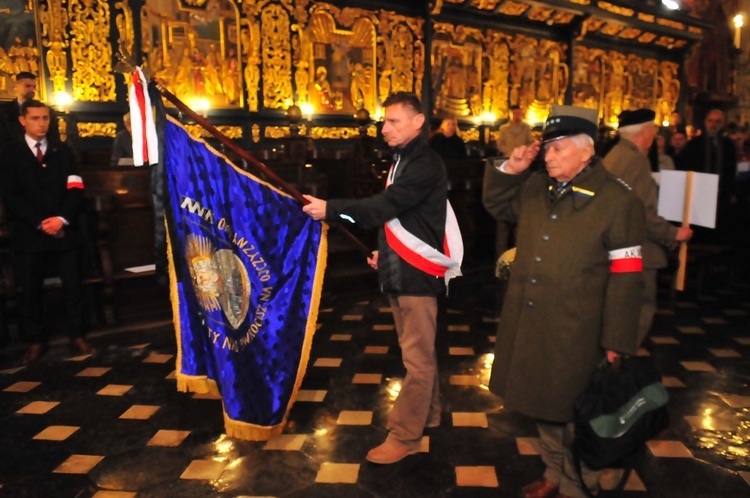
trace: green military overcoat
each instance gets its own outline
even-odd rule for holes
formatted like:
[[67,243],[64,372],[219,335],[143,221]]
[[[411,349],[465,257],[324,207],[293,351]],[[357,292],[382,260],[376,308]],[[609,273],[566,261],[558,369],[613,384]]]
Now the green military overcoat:
[[603,160],[604,165],[608,171],[626,182],[632,189],[634,193],[645,205],[646,221],[646,237],[643,247],[643,258],[644,268],[655,269],[666,267],[668,262],[665,250],[675,244],[677,228],[664,218],[658,215],[658,194],[657,187],[652,175],[649,161],[646,155],[642,153],[634,143],[622,136],[617,145],[613,147]]
[[639,254],[645,231],[643,205],[621,181],[607,172],[598,158],[593,158],[591,167],[576,177],[561,196],[553,202],[550,193],[550,181],[545,172],[516,175],[503,174],[490,164],[486,169],[483,197],[484,205],[496,219],[518,223],[517,251],[499,325],[489,389],[504,399],[506,407],[538,419],[555,422],[572,422],[574,400],[582,391],[608,350],[629,354],[636,353],[637,330],[642,290],[642,274],[637,271],[611,273],[610,252],[628,248],[631,254]]

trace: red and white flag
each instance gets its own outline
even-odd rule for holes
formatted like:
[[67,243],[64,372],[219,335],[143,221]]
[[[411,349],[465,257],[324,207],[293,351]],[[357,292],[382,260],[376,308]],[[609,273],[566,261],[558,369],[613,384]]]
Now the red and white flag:
[[129,93],[129,100],[132,131],[133,161],[135,166],[158,164],[158,143],[155,123],[148,91],[148,82],[139,66],[133,74],[133,81]]

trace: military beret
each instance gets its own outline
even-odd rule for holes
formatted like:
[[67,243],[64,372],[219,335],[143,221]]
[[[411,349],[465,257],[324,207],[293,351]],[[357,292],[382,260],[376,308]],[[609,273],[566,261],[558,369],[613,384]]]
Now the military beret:
[[618,118],[619,123],[619,127],[629,126],[649,122],[654,122],[656,114],[653,110],[647,109],[639,109],[635,110],[629,110],[621,112]]
[[596,141],[598,127],[597,123],[598,117],[598,110],[572,106],[565,106],[553,105],[550,115],[546,121],[542,136],[543,142],[547,142],[581,134],[586,134]]

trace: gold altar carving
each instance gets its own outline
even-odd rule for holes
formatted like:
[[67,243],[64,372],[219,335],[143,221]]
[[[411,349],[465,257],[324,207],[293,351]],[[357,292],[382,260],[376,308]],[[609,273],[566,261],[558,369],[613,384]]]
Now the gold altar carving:
[[70,52],[72,63],[72,80],[73,98],[78,101],[99,102],[107,102],[116,100],[114,75],[112,71],[112,47],[109,41],[110,13],[109,5],[106,0],[68,0],[68,15],[70,26]]
[[126,50],[128,54],[133,54],[134,35],[133,16],[132,10],[126,0],[122,0],[115,2],[114,7],[118,12],[115,19],[115,23],[118,31],[118,46],[121,48]]
[[337,113],[353,115],[355,111],[364,108],[374,115],[377,107],[377,99],[376,46],[377,38],[375,25],[378,21],[374,13],[365,10],[351,8],[339,9],[326,4],[316,4],[310,11],[309,23],[304,35],[307,40],[305,55],[308,59],[309,74],[308,101],[317,113]]
[[420,98],[422,93],[421,85],[417,86],[415,80],[421,81],[422,75],[417,75],[417,68],[423,63],[425,55],[422,41],[424,20],[398,15],[389,11],[381,11],[379,16],[377,58],[377,66],[379,71],[378,86],[378,93],[381,103],[392,93],[403,91],[414,91]]
[[290,34],[291,24],[288,12],[281,5],[269,4],[260,12],[261,24],[261,36],[263,83],[263,104],[265,108],[274,109],[284,109],[294,102],[291,68],[292,64],[291,56],[291,38]]
[[257,123],[253,123],[251,127],[251,135],[252,141],[257,144],[260,140],[260,127]]
[[580,106],[597,109],[601,120],[607,124],[616,124],[618,115],[624,110],[647,108],[655,110],[657,122],[661,122],[675,109],[680,90],[680,84],[678,76],[678,64],[670,62],[660,62],[655,59],[644,58],[631,54],[577,46],[574,51],[577,62],[573,78],[573,103]]
[[243,72],[243,77],[247,91],[247,102],[248,110],[252,112],[258,111],[259,101],[260,64],[261,60],[260,53],[260,25],[256,22],[243,18],[241,32],[243,60],[245,64],[245,68]]
[[511,16],[519,16],[531,8],[529,5],[523,3],[512,1],[506,2],[499,8],[498,13]]
[[[519,35],[514,37],[511,47],[513,55],[510,69],[509,88],[509,105],[518,105],[526,109],[526,120],[533,123],[544,122],[552,104],[563,104],[565,91],[568,85],[569,77],[569,70],[565,58],[566,44]],[[507,116],[507,111],[500,116]]]
[[635,14],[634,10],[623,7],[617,6],[607,2],[599,1],[596,5],[603,10],[612,13],[626,17],[631,17]]
[[484,110],[482,98],[482,80],[484,34],[478,29],[444,23],[436,23],[432,49],[433,85],[438,88],[435,110],[444,112],[457,117],[481,116]]
[[189,105],[199,102],[212,108],[221,107],[241,106],[243,102],[240,62],[240,36],[239,13],[234,3],[229,0],[210,0],[204,10],[194,9],[192,4],[183,0],[148,0],[142,11],[143,47],[150,69],[166,87]]
[[62,5],[62,0],[48,0],[47,5],[41,5],[39,17],[42,30],[41,36],[43,46],[47,48],[45,59],[54,92],[66,91],[68,60],[66,50],[69,46],[68,37],[68,12]]
[[[314,127],[316,126],[310,128],[310,138],[315,139],[347,139],[359,137],[359,129],[356,127]],[[377,137],[377,129],[374,125],[367,128],[367,135],[374,138]]]
[[113,138],[116,136],[117,126],[115,122],[78,122],[76,126],[78,135],[81,138],[102,137]]
[[542,7],[534,7],[528,14],[527,16],[529,20],[541,22],[547,22],[551,18],[555,11],[553,9]]
[[472,6],[482,10],[494,10],[497,6],[503,0],[472,0]]
[[656,16],[643,13],[638,13],[637,16],[639,20],[650,23],[654,23],[655,21],[655,17]]
[[[191,137],[198,139],[209,138],[214,137],[205,128],[198,124],[185,124],[184,127]],[[224,125],[220,126],[216,126],[217,130],[226,136],[231,139],[241,139],[243,135],[242,128],[241,126],[233,126]]]
[[[38,10],[32,0],[27,0],[23,2],[6,2],[4,8],[0,8],[0,32],[5,33],[0,39],[0,99],[15,99],[15,75],[23,71],[39,74],[41,61],[36,24]],[[38,89],[43,95],[44,85],[40,85]]]
[[483,83],[483,104],[484,112],[492,113],[497,117],[504,117],[509,115],[508,105],[509,101],[509,83],[511,52],[510,45],[512,41],[512,36],[490,30],[486,38],[488,50],[486,61],[488,68],[488,73]]

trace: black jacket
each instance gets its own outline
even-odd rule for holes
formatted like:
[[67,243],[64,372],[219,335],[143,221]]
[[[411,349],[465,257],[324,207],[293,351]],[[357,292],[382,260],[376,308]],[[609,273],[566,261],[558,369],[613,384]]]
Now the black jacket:
[[735,180],[737,168],[737,157],[735,145],[729,138],[722,136],[717,138],[719,146],[719,164],[712,170],[709,157],[710,153],[709,136],[705,133],[690,140],[679,154],[679,161],[674,162],[680,169],[706,173],[719,174],[718,211],[722,212],[729,207],[731,198],[735,192]]
[[[5,147],[0,154],[0,192],[7,213],[12,247],[15,251],[26,252],[50,252],[66,250],[76,247],[81,243],[79,220],[84,204],[83,188],[67,188],[69,175],[79,175],[72,150],[67,145],[49,140],[43,164],[40,164],[24,140],[15,142]],[[39,227],[44,219],[58,215],[70,223],[64,227],[64,236],[58,239],[45,234]]]
[[420,135],[405,146],[394,151],[400,158],[393,183],[384,191],[370,197],[356,200],[332,199],[327,202],[326,220],[333,222],[353,222],[364,228],[380,226],[378,246],[379,252],[379,278],[382,292],[393,295],[432,296],[444,292],[444,280],[424,273],[403,260],[387,245],[382,226],[391,219],[398,218],[405,229],[433,247],[442,250],[444,239],[447,197],[447,175],[445,166],[439,155],[430,148],[426,138]]

